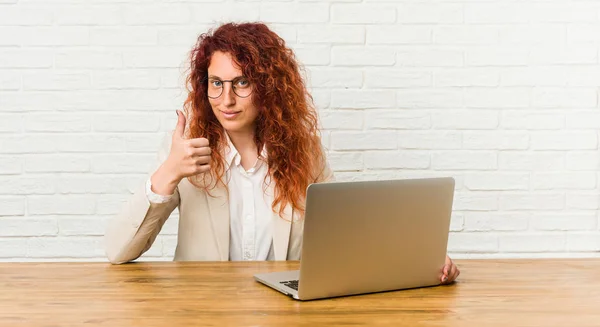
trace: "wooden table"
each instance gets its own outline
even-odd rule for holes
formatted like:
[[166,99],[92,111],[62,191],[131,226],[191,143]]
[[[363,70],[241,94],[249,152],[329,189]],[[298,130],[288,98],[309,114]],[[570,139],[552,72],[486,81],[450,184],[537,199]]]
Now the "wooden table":
[[453,285],[305,302],[298,302],[254,281],[252,277],[254,273],[298,268],[298,262],[206,263],[177,263],[171,262],[130,264],[115,266],[103,263],[0,263],[0,326],[191,326],[198,325],[221,326],[225,325],[246,326],[334,325],[478,326],[600,326],[600,259],[546,259],[539,260],[456,260],[462,271],[459,281]]

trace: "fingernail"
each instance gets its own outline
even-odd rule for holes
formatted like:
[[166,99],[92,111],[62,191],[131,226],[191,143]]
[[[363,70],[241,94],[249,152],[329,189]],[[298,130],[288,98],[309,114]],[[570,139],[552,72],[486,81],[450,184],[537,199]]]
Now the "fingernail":
[[447,276],[443,276],[442,281],[442,282],[446,282],[448,278]]

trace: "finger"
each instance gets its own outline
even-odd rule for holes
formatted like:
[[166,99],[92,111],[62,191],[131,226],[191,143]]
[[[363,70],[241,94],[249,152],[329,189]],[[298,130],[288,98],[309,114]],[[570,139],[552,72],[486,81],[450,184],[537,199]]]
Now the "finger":
[[202,147],[200,148],[193,148],[191,151],[191,155],[192,157],[209,156],[211,155],[211,149],[208,147]]
[[454,264],[450,269],[448,276],[448,281],[449,283],[455,280],[456,278],[457,272],[457,268]]
[[196,157],[196,159],[195,164],[199,166],[201,165],[205,165],[210,163],[211,157],[209,156],[199,156],[201,157]]
[[208,139],[204,138],[195,138],[189,140],[189,145],[196,148],[204,147],[208,147],[209,146],[209,142]]
[[204,165],[198,165],[197,167],[196,174],[205,173],[209,171],[210,171],[210,165],[206,164]]
[[451,266],[450,264],[446,264],[444,267],[443,272],[444,275],[449,276],[449,274]]
[[184,115],[178,110],[176,110],[176,111],[178,118],[178,119],[175,131],[174,132],[174,136],[176,136],[183,139],[185,127],[186,123],[186,119]]

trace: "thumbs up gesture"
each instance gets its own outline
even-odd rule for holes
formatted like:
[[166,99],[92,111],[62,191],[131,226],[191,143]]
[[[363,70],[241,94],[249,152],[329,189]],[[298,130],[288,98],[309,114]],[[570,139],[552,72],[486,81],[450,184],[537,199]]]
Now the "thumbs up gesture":
[[176,128],[172,136],[172,140],[170,152],[167,158],[154,174],[151,178],[153,192],[163,195],[169,195],[173,193],[180,181],[184,178],[207,172],[210,170],[211,151],[208,139],[204,138],[186,139],[184,133],[186,122],[185,116],[179,111],[177,111],[178,119]]

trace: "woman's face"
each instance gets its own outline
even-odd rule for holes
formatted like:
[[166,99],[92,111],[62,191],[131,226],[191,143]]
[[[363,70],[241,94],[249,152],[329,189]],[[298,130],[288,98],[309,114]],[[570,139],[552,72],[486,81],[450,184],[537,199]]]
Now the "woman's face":
[[[253,87],[243,75],[241,69],[236,64],[229,53],[217,51],[212,56],[208,69],[208,90],[209,100],[214,114],[225,130],[230,133],[250,133],[254,132],[255,121],[258,115],[258,109],[254,106],[252,89]],[[223,92],[218,96],[220,87]]]

